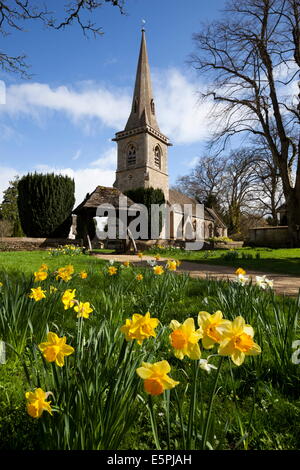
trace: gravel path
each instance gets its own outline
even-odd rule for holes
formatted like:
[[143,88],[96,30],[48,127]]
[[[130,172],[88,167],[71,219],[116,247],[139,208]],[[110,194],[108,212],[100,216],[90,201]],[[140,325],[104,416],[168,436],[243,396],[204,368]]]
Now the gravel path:
[[[235,268],[226,266],[212,265],[186,261],[183,261],[178,271],[188,273],[192,277],[206,278],[207,277],[217,279],[227,279],[232,280],[236,278],[235,272]],[[255,281],[255,276],[261,276],[266,275],[267,278],[274,280],[274,288],[278,294],[283,294],[291,296],[297,296],[300,288],[300,277],[274,273],[268,273],[250,270],[247,270],[247,277],[252,277]],[[108,260],[113,259],[119,262],[129,261],[136,265],[147,266],[146,260],[154,260],[153,256],[144,255],[142,260],[136,255],[126,255],[101,254],[97,255],[93,255],[99,258]],[[159,262],[165,262],[168,258],[161,258]]]

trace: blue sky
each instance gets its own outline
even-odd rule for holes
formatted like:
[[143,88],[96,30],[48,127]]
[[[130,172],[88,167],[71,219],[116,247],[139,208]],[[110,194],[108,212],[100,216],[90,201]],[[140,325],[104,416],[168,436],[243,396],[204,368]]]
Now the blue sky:
[[[95,14],[93,20],[103,28],[104,34],[96,39],[84,37],[80,29],[75,24],[64,31],[47,30],[38,22],[26,23],[27,32],[16,32],[5,38],[1,38],[1,48],[11,54],[26,53],[33,77],[29,80],[22,79],[15,75],[0,72],[0,79],[6,84],[6,104],[0,104],[0,201],[9,181],[15,176],[37,171],[56,171],[75,177],[77,203],[81,202],[86,193],[94,190],[97,184],[113,185],[116,165],[116,144],[111,141],[117,131],[123,130],[130,110],[141,36],[141,20],[146,19],[146,37],[159,126],[173,144],[169,151],[169,166],[170,184],[175,183],[177,177],[189,173],[198,155],[205,151],[205,145],[210,130],[206,116],[207,106],[199,105],[197,93],[206,85],[186,63],[194,48],[192,34],[200,29],[201,22],[217,18],[226,0],[213,0],[209,2],[198,0],[126,0],[126,15],[120,15],[117,8],[106,5]],[[53,0],[49,3],[58,16],[62,14],[62,0]]]

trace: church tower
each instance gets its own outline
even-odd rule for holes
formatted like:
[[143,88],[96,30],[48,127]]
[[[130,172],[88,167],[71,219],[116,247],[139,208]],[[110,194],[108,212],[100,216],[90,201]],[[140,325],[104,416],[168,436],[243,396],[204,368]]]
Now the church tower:
[[156,119],[155,104],[152,89],[145,34],[145,30],[142,28],[142,37],[134,91],[131,112],[124,131],[118,132],[113,140],[117,142],[118,148],[118,159],[116,175],[116,179],[114,186],[122,192],[141,187],[148,188],[148,187],[159,188],[164,192],[165,199],[169,201],[169,190],[167,160],[168,146],[172,145],[167,137],[161,133]]

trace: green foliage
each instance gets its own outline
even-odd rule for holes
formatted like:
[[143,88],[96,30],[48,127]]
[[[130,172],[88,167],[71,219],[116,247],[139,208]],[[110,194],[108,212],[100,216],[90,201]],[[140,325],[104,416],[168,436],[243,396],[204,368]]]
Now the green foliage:
[[58,237],[65,238],[68,236],[71,224],[71,214],[75,199],[74,195],[75,187],[74,180],[66,176],[51,174],[39,174],[38,173],[25,175],[19,182],[18,187],[18,206],[22,227],[26,235],[30,237]]
[[[148,238],[151,239],[151,205],[154,204],[160,205],[165,203],[165,199],[163,191],[160,189],[149,188],[145,188],[141,187],[136,189],[128,191],[124,194],[133,201],[138,204],[142,204],[146,206],[148,210]],[[162,217],[160,213],[159,226],[159,233],[162,229]]]
[[126,196],[133,200],[135,203],[144,204],[148,209],[151,208],[151,204],[163,204],[165,201],[164,192],[160,189],[149,188],[145,188],[141,187],[133,190],[130,190],[126,192]]
[[65,245],[63,246],[58,246],[58,248],[52,249],[50,249],[48,253],[52,256],[59,256],[63,255],[68,256],[78,256],[84,253],[84,249],[85,248],[73,245]]
[[9,182],[9,186],[3,193],[3,200],[0,206],[0,218],[7,221],[11,222],[12,226],[12,237],[20,237],[24,235],[21,226],[17,201],[18,195],[18,191],[19,177],[17,176],[14,180]]
[[234,260],[239,259],[239,253],[236,251],[228,251],[230,252],[226,252],[226,253],[221,255],[221,257],[225,260]]
[[208,238],[208,241],[217,242],[232,242],[234,241],[230,238],[225,236],[221,237],[212,237]]

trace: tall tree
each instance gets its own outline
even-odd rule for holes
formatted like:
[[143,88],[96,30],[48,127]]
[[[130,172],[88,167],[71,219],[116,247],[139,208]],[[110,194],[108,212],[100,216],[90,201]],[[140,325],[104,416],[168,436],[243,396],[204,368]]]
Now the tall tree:
[[226,165],[226,161],[218,156],[203,156],[199,158],[198,162],[190,175],[186,175],[178,178],[176,182],[176,188],[190,197],[195,198],[200,203],[202,203],[209,207],[214,207],[218,209],[220,205],[221,199],[219,192],[224,178],[225,169]]
[[[51,10],[53,6],[51,0],[44,0],[44,3],[37,0],[0,0],[0,35],[6,36],[15,30],[20,31],[25,31],[25,24],[27,29],[28,22],[33,21],[40,22],[46,27],[58,30],[63,29],[77,23],[85,35],[91,32],[94,36],[103,34],[102,28],[95,24],[88,18],[106,3],[118,7],[123,14],[124,12],[123,8],[125,0],[70,0],[62,2],[63,15],[58,19]],[[19,73],[24,77],[28,77],[28,65],[26,62],[26,56],[23,54],[15,56],[0,50],[0,68],[6,71]]]
[[255,170],[258,161],[261,157],[257,155],[256,150],[249,148],[240,148],[226,155],[209,157],[205,156],[201,157],[192,173],[177,180],[177,189],[196,199],[207,206],[216,209],[223,217],[228,226],[229,232],[234,233],[240,232],[241,224],[241,216],[243,212],[253,212],[256,207],[258,176]]
[[44,237],[67,238],[70,231],[72,220],[71,215],[75,200],[75,185],[74,180],[67,176],[51,174],[41,174],[33,173],[22,177],[18,184],[18,199],[17,201],[22,228],[27,236],[32,237]]
[[202,97],[213,98],[215,105],[215,116],[222,114],[222,123],[215,133],[214,143],[223,141],[224,145],[230,137],[239,133],[244,133],[262,137],[272,156],[274,165],[278,168],[282,181],[284,195],[287,203],[289,232],[291,245],[300,245],[300,133],[299,129],[300,119],[300,95],[296,89],[295,80],[300,70],[300,7],[299,0],[230,0],[227,5],[224,19],[205,26],[194,37],[198,52],[191,58],[195,68],[208,77],[211,84]]
[[257,157],[255,153],[249,149],[239,149],[231,153],[228,158],[226,172],[224,180],[224,187],[219,189],[224,193],[224,202],[226,213],[225,221],[227,222],[229,233],[239,233],[241,230],[241,215],[243,211],[253,210],[253,203],[255,198],[255,194],[257,181],[257,176],[253,170],[256,164]]
[[255,151],[257,155],[256,165],[255,165],[253,170],[257,177],[257,182],[254,201],[258,212],[262,216],[267,218],[269,223],[274,226],[278,225],[278,210],[284,201],[281,178],[278,167],[274,163],[271,153],[262,140],[261,147],[256,147]]
[[19,215],[18,207],[17,203],[18,193],[18,188],[19,178],[17,175],[14,180],[9,182],[9,186],[3,193],[3,200],[0,206],[0,218],[4,220],[9,221],[12,225],[12,235],[16,237],[23,235]]

